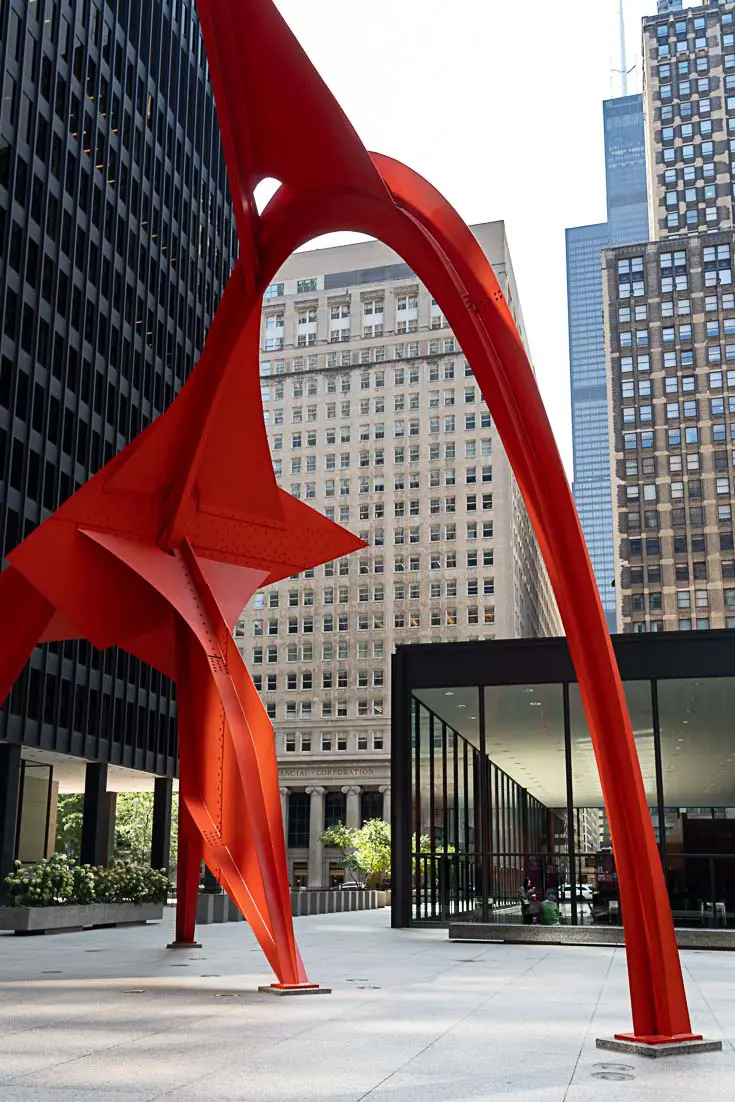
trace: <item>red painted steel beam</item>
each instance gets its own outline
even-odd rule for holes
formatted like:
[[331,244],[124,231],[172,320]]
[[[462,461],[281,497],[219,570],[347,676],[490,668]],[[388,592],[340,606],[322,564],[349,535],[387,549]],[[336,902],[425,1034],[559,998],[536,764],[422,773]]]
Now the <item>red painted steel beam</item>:
[[[308,985],[294,938],[272,728],[229,632],[254,589],[347,553],[362,543],[278,489],[272,470],[259,393],[260,296],[290,252],[313,237],[339,228],[374,234],[398,251],[433,292],[467,356],[502,437],[536,532],[564,621],[590,727],[615,849],[625,924],[635,1038],[651,1044],[692,1038],[671,916],[622,688],[574,504],[528,359],[489,263],[460,217],[430,185],[397,161],[368,153],[270,0],[198,0],[240,240],[240,255],[195,370],[170,409],[97,474],[9,556],[11,568],[0,577],[0,603],[25,624],[20,636],[0,640],[0,699],[6,695],[33,645],[40,639],[86,637],[97,646],[122,646],[177,680],[179,692],[182,854],[177,939],[193,942],[199,862],[201,855],[248,919],[281,985]],[[253,190],[267,176],[282,184],[261,216],[255,208]]]

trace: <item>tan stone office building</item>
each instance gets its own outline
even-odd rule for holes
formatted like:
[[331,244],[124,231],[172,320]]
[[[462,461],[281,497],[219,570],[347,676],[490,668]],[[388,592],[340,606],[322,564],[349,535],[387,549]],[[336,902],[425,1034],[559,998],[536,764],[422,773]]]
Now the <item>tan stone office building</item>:
[[735,3],[716,3],[643,20],[645,104],[651,243],[608,250],[603,257],[603,270],[612,457],[617,510],[616,565],[619,622],[625,632],[735,627],[735,554],[733,550],[733,520],[735,440],[735,287],[733,283],[733,158],[735,154]]
[[733,549],[733,461],[735,457],[735,289],[732,282],[733,233],[720,233],[618,249],[605,257],[604,276],[611,387],[613,391],[611,436],[617,482],[619,613],[625,631],[651,631],[735,627],[735,553]]
[[[392,648],[399,643],[559,634],[560,623],[538,548],[489,410],[439,307],[400,257],[379,241],[295,253],[265,293],[262,334],[261,386],[273,460],[280,486],[364,538],[366,550],[278,584],[257,595],[236,627],[235,636],[275,724],[292,883],[324,886],[340,878],[336,861],[317,842],[324,825],[390,815],[390,665]],[[494,267],[522,334],[523,323],[503,222],[474,226],[475,234]]]

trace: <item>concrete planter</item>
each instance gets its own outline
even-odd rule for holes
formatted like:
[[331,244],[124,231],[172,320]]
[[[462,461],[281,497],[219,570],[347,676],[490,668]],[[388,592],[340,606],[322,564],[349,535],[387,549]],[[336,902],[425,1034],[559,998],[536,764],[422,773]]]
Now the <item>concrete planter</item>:
[[197,909],[197,925],[224,923],[232,921],[242,921],[242,916],[235,905],[226,894],[201,893],[198,898]]
[[386,892],[374,890],[343,889],[341,890],[315,891],[291,891],[292,915],[296,917],[376,909],[386,906]]
[[86,905],[71,904],[48,907],[0,907],[0,931],[13,931],[18,934],[34,934],[110,926],[139,924],[163,919],[163,905],[150,903],[137,904],[131,903],[108,904],[99,903]]
[[[518,924],[461,922],[449,924],[449,940],[500,943],[538,943],[564,945],[623,946],[625,942],[624,929],[618,926],[578,926],[564,925],[548,927]],[[677,928],[675,932],[679,949],[735,950],[735,929],[701,929]]]
[[[311,891],[291,890],[292,915],[296,917],[380,908],[390,906],[390,891],[344,889],[343,890]],[[197,905],[197,925],[203,925],[242,921],[242,917],[237,908],[224,893],[200,893]]]

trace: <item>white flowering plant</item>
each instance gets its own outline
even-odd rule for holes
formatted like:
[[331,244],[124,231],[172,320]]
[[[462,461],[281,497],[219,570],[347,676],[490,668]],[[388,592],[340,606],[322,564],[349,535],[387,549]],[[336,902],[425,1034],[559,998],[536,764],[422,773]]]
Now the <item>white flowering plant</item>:
[[96,869],[98,897],[101,901],[119,903],[127,902],[138,903],[166,903],[169,891],[169,881],[166,873],[149,867],[115,860],[109,867]]
[[14,872],[5,878],[11,904],[15,906],[47,907],[67,904],[116,903],[166,903],[169,891],[169,881],[165,871],[119,861],[114,862],[108,867],[93,867],[87,864],[79,865],[64,854],[56,854],[29,867],[16,860]]
[[12,904],[19,906],[52,906],[72,902],[74,883],[74,877],[71,864],[65,854],[59,854],[43,860],[32,866],[24,867],[20,861],[15,861],[15,871],[6,877],[5,881]]

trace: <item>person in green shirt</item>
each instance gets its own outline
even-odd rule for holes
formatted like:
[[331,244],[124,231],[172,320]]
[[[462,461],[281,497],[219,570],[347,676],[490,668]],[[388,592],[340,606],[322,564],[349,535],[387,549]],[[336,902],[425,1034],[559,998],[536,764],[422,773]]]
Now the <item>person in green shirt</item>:
[[540,925],[545,926],[553,926],[560,925],[560,911],[553,891],[549,890],[546,894],[546,898],[540,903]]

